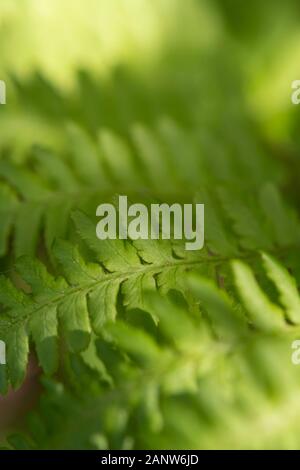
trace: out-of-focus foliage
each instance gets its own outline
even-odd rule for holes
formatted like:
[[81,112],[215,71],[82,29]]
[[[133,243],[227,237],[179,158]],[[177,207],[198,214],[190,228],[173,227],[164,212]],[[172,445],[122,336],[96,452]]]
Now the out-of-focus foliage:
[[[298,113],[290,103],[290,84],[297,77],[300,12],[297,1],[252,1],[250,12],[240,0],[151,0],[44,0],[2,0],[0,11],[1,78],[8,81],[8,105],[0,107],[0,251],[2,276],[0,280],[0,338],[7,342],[7,366],[0,366],[0,393],[23,386],[29,351],[35,351],[45,376],[40,406],[27,418],[24,436],[9,436],[7,445],[18,448],[299,448],[299,371],[291,362],[291,343],[299,331],[300,314],[298,253],[300,236],[298,179],[300,175],[298,156]],[[205,250],[188,253],[179,241],[97,241],[94,217],[97,204],[115,201],[117,194],[126,194],[134,202],[205,202]]]

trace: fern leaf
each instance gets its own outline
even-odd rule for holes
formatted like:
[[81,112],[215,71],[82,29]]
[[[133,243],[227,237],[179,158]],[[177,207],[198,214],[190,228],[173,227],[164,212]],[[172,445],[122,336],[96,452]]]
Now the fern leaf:
[[280,300],[282,304],[286,310],[287,318],[292,322],[299,325],[300,317],[300,297],[298,292],[297,285],[295,279],[291,276],[287,270],[271,257],[264,253],[262,256],[264,265],[269,278],[273,281],[277,288],[280,295]]
[[264,330],[276,330],[284,328],[284,312],[280,307],[272,303],[259,286],[251,269],[246,265],[240,261],[234,261],[232,265],[236,283],[239,294],[250,316],[253,323]]

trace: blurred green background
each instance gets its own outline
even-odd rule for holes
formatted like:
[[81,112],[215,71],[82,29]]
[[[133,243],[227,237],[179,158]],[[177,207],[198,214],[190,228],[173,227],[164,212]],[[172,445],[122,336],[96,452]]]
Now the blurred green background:
[[[299,6],[297,1],[291,0],[283,3],[278,0],[254,1],[247,7],[237,0],[214,1],[188,0],[183,4],[176,0],[143,0],[87,1],[84,7],[80,1],[62,1],[2,0],[0,13],[1,49],[1,77],[8,80],[13,76],[23,81],[32,79],[33,73],[39,73],[66,94],[74,92],[77,82],[78,71],[83,70],[107,81],[118,67],[125,66],[142,84],[155,86],[162,67],[166,67],[174,56],[192,63],[194,69],[201,70],[201,61],[208,56],[220,57],[230,64],[243,83],[243,96],[250,110],[266,132],[274,139],[290,139],[296,118],[296,112],[290,105],[290,84],[299,73]],[[220,75],[214,78],[221,90],[226,77],[219,69]],[[178,71],[188,79],[189,70],[179,67],[179,62],[175,60]],[[23,113],[32,111],[22,107]],[[9,90],[11,103],[13,90]],[[226,102],[227,98],[223,96],[221,101]]]

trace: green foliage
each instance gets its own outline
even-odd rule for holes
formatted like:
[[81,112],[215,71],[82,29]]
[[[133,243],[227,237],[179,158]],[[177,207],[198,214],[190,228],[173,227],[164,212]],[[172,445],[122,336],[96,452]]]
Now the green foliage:
[[[189,311],[185,302],[161,297],[154,293],[146,295],[146,309],[151,315],[139,311],[138,317],[131,313],[127,319],[108,323],[97,339],[94,335],[87,354],[70,355],[68,369],[76,391],[71,394],[57,383],[45,381],[46,394],[42,401],[40,412],[30,415],[31,447],[60,449],[81,448],[97,449],[160,448],[274,448],[278,445],[289,448],[299,443],[297,436],[299,409],[295,388],[299,382],[287,360],[289,343],[294,329],[284,321],[284,310],[282,306],[282,322],[274,334],[272,319],[267,330],[258,317],[251,319],[251,324],[227,295],[216,287],[214,283],[196,274],[188,274],[186,281],[196,300],[200,302],[200,311]],[[245,263],[233,264],[239,294],[243,297],[243,270],[249,270]],[[252,303],[245,297],[245,311],[252,312]],[[274,267],[274,261],[265,255],[264,259]],[[288,284],[293,287],[293,280],[289,278]],[[293,412],[286,413],[292,405]],[[188,418],[190,426],[184,425]],[[24,448],[22,441],[18,448]],[[85,394],[80,393],[85,387]]]
[[[298,250],[300,245],[299,194],[294,182],[299,180],[298,156],[290,155],[286,148],[275,149],[259,115],[255,121],[248,107],[249,91],[257,75],[243,77],[257,62],[248,58],[252,37],[259,34],[259,22],[250,23],[240,6],[232,8],[234,2],[171,2],[163,16],[157,0],[153,8],[154,18],[169,18],[167,30],[159,32],[159,51],[144,62],[132,65],[130,61],[118,67],[112,59],[112,69],[101,75],[88,66],[94,54],[74,73],[67,66],[56,81],[46,59],[38,71],[20,75],[18,64],[8,73],[12,96],[10,104],[0,116],[0,339],[7,343],[7,365],[0,365],[0,394],[5,395],[24,386],[30,354],[36,357],[41,369],[42,392],[38,406],[27,416],[23,436],[16,432],[7,437],[6,447],[19,449],[240,448],[299,448],[299,372],[291,362],[291,343],[299,335],[300,313]],[[205,203],[205,247],[202,251],[188,252],[180,240],[97,240],[96,235],[95,207],[104,202],[115,202],[119,194],[126,194],[131,202]],[[261,21],[272,6],[255,1],[253,7]],[[6,23],[20,22],[20,39],[27,30],[16,11]],[[11,64],[4,41],[0,46],[5,62]],[[189,19],[190,31],[181,32],[183,18]],[[283,31],[296,21],[286,14]],[[30,11],[32,0],[25,0],[22,12]],[[23,47],[30,64],[32,59],[27,42]],[[36,54],[38,64],[43,56],[43,43]],[[74,24],[85,24],[86,18],[79,15]],[[68,1],[60,0],[59,5],[68,12]],[[63,82],[72,74],[73,88]],[[255,59],[264,58],[263,44]]]

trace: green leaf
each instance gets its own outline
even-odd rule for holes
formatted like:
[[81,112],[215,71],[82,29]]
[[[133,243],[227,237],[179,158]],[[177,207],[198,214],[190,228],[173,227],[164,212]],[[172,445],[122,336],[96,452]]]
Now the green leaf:
[[46,374],[52,374],[57,370],[59,358],[58,357],[58,343],[57,339],[58,333],[57,310],[56,305],[50,305],[39,310],[35,311],[30,321],[30,328],[37,350],[37,354],[41,365]]
[[120,286],[120,282],[117,278],[116,280],[110,279],[112,280],[105,280],[97,287],[91,291],[88,295],[88,302],[91,320],[94,331],[99,334],[102,332],[104,324],[108,321],[114,321],[117,315],[117,298]]
[[73,216],[77,229],[82,238],[85,240],[88,245],[99,257],[99,259],[109,271],[113,271],[124,268],[124,266],[132,267],[141,264],[135,250],[129,243],[125,243],[124,241],[119,239],[113,240],[108,239],[104,240],[98,240],[96,236],[96,223],[94,226],[90,219],[84,214],[80,212],[75,212]]
[[29,350],[29,346],[28,335],[24,325],[18,325],[5,336],[5,340],[7,345],[7,360],[9,367],[9,373],[12,386],[16,389],[19,388],[24,380],[26,372]]
[[280,307],[271,302],[259,286],[252,271],[247,265],[240,261],[233,261],[232,265],[236,286],[240,297],[254,325],[259,328],[266,331],[279,331],[285,328],[284,319],[284,312]]
[[290,321],[296,324],[300,324],[300,298],[295,279],[291,276],[287,270],[282,266],[273,258],[265,253],[262,254],[264,266],[266,270],[268,276],[274,283],[279,293],[280,297],[281,304],[285,307],[286,311],[287,317]]
[[80,292],[75,292],[67,296],[60,304],[58,308],[60,318],[65,331],[68,344],[71,350],[75,352],[80,352],[87,348],[90,340],[90,335],[91,331],[90,327],[89,316],[86,299],[84,295]]

